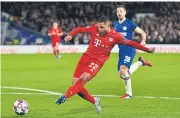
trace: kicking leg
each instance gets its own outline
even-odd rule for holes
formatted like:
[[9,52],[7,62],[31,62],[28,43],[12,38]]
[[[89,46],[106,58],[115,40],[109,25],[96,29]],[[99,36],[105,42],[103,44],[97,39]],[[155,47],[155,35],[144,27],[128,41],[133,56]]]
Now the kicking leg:
[[56,105],[57,103],[58,105],[66,101],[66,99],[67,99],[76,94],[79,92],[80,92],[81,88],[83,88],[84,84],[89,80],[90,76],[91,75],[87,73],[83,73],[79,80],[72,86],[68,89],[65,95],[61,95],[56,101]]
[[[80,97],[92,103],[93,104],[95,104],[95,100],[93,96],[91,96],[91,95],[83,86],[80,91],[80,92],[77,93]],[[73,85],[76,83],[79,78],[74,78],[73,81]]]

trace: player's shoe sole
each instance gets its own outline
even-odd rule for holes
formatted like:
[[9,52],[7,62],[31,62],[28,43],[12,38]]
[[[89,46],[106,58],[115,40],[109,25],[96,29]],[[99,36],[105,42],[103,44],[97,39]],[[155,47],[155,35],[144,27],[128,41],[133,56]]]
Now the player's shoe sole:
[[144,57],[139,57],[138,61],[141,61],[143,64],[143,66],[147,66],[152,67],[152,64],[148,61],[143,58]]
[[120,96],[121,99],[129,99],[133,97],[128,94],[124,94],[126,95]]
[[60,104],[64,103],[66,100],[66,96],[64,95],[63,95],[59,96],[60,97],[56,100],[55,104],[59,105]]
[[94,107],[95,107],[98,114],[102,112],[102,109],[100,103],[100,97],[94,97],[95,101]]

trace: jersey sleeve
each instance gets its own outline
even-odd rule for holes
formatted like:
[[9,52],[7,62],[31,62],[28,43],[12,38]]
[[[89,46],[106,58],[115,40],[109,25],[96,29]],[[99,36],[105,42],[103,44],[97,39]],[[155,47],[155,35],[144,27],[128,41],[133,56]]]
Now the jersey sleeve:
[[116,35],[114,35],[115,40],[116,38],[116,43],[121,44],[126,44],[126,40],[128,40],[120,33],[116,33]]
[[76,35],[78,33],[92,33],[93,31],[94,29],[95,31],[95,25],[91,25],[93,26],[80,27],[75,28],[74,30],[69,33],[69,35],[73,36],[72,37]]
[[48,33],[52,33],[52,28],[50,28],[48,32]]
[[113,23],[113,28],[115,28],[115,26],[116,22]]
[[130,20],[130,24],[133,32],[138,26],[137,25],[137,24],[131,21]]
[[62,33],[62,29],[60,27],[59,29],[59,33]]
[[134,41],[126,39],[122,34],[118,33],[116,34],[118,35],[115,35],[116,40],[118,44],[122,44],[127,45],[140,50],[147,52],[149,52],[149,48],[146,47],[141,45],[138,43]]

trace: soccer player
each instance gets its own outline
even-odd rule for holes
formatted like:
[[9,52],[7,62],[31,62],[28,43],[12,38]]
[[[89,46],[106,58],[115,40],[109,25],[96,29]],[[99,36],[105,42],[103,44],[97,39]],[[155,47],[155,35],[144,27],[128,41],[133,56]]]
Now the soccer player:
[[59,26],[58,28],[58,23],[56,22],[54,22],[53,25],[52,29],[51,27],[48,33],[49,36],[51,36],[51,40],[54,53],[54,54],[58,60],[59,57],[60,58],[59,48],[60,40],[60,36],[64,35],[63,34],[62,30]]
[[84,85],[89,81],[99,72],[101,68],[108,59],[110,55],[110,53],[115,44],[119,44],[118,43],[135,47],[136,48],[145,51],[149,53],[153,53],[154,52],[154,48],[147,48],[133,41],[128,40],[126,39],[120,34],[116,32],[112,29],[110,27],[110,22],[108,18],[109,17],[103,16],[98,19],[98,23],[94,25],[86,27],[79,27],[74,29],[70,34],[65,37],[65,41],[67,41],[71,40],[73,36],[80,32],[83,33],[90,33],[91,35],[90,44],[89,42],[88,48],[86,51],[81,57],[77,65],[76,69],[74,73],[73,84],[67,91],[65,94],[66,95],[62,95],[56,100],[56,104],[60,104],[64,102],[69,98],[74,95],[77,94],[84,99],[92,103],[95,107],[97,111],[97,113],[101,113],[100,98],[98,97],[92,97],[92,95],[85,89]]
[[[133,60],[136,53],[136,51],[134,47],[131,47],[127,45],[119,44],[118,43],[119,51],[118,69],[118,70],[122,79],[123,79],[125,87],[126,92],[127,93],[119,98],[132,98],[132,91],[130,75],[141,66],[152,66],[150,62],[147,61],[141,57],[139,57],[138,61],[131,65]],[[146,43],[146,33],[134,23],[130,20],[125,17],[126,15],[126,8],[122,5],[118,5],[117,8],[117,16],[119,20],[114,23],[113,26],[116,32],[120,32],[124,37],[130,40],[132,40],[133,34],[135,32],[141,35],[141,42],[140,44],[144,46]]]

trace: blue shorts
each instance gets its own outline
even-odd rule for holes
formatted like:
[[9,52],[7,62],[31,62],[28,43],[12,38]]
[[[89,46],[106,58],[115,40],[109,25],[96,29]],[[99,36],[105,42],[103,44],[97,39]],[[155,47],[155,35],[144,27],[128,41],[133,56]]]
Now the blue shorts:
[[129,69],[136,54],[136,50],[132,48],[133,49],[127,49],[129,50],[125,49],[127,50],[121,49],[120,48],[119,53],[118,68],[118,72],[120,70],[120,66],[122,65],[126,65],[125,66],[129,68],[127,69]]

